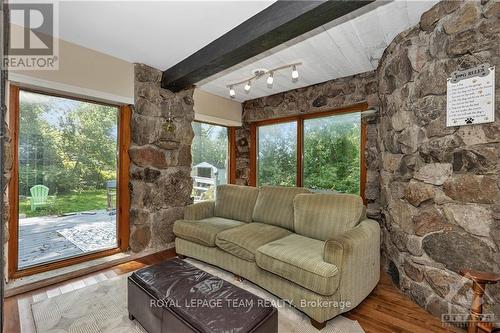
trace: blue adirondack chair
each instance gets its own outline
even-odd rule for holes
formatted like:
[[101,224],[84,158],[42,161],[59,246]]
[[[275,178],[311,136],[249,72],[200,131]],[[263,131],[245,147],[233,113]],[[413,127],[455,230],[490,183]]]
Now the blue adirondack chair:
[[42,207],[48,205],[48,198],[49,188],[43,185],[34,185],[30,190],[31,196],[30,200],[31,206],[31,211],[35,211],[37,207]]

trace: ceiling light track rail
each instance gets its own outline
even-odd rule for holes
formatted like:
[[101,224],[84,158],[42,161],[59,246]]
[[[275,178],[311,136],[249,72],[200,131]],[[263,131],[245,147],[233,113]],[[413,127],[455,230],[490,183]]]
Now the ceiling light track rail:
[[273,87],[274,77],[274,73],[287,69],[292,68],[291,78],[292,76],[292,82],[297,82],[299,77],[297,67],[303,64],[301,62],[297,62],[270,69],[259,69],[253,71],[254,75],[250,77],[243,80],[226,85],[227,88],[229,88],[229,93],[231,98],[235,98],[236,94],[234,87],[236,87],[245,84],[244,89],[247,94],[250,91],[252,82],[260,79],[264,76],[269,75],[267,81],[267,87],[271,89]]

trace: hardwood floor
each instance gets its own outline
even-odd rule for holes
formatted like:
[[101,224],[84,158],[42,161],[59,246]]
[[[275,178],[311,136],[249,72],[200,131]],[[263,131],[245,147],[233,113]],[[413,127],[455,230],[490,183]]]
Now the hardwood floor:
[[[447,332],[463,332],[456,329],[443,327],[439,318],[433,317],[414,303],[394,286],[386,273],[382,272],[380,282],[368,298],[356,308],[342,315],[353,320],[357,320],[367,333],[414,333]],[[35,332],[29,304],[94,284],[156,263],[175,256],[175,250],[168,250],[133,261],[118,265],[111,268],[30,292],[7,298],[4,307],[4,333],[30,333]]]
[[455,328],[442,325],[440,318],[434,317],[416,304],[398,289],[392,282],[389,276],[386,272],[382,271],[379,283],[369,296],[359,305],[354,309],[342,315],[350,319],[358,321],[366,333],[404,333],[457,332],[466,332]]

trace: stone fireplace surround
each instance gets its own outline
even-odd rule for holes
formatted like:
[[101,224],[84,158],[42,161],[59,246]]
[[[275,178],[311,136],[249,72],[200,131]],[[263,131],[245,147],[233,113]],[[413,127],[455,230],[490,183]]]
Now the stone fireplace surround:
[[[259,120],[329,110],[364,102],[378,110],[377,116],[368,118],[366,151],[367,181],[365,193],[369,216],[379,221],[382,226],[384,267],[401,290],[421,306],[437,316],[450,311],[465,312],[472,296],[457,272],[463,267],[498,272],[500,264],[500,162],[499,74],[496,83],[496,122],[488,124],[445,128],[446,79],[460,64],[474,66],[481,59],[498,67],[500,63],[499,22],[500,3],[491,0],[479,2],[442,1],[422,15],[419,25],[399,34],[384,52],[376,71],[338,79],[315,85],[245,102],[243,106],[243,126],[237,129],[236,148],[236,175],[238,184],[248,185],[250,142],[250,123]],[[190,175],[193,110],[192,88],[174,94],[160,88],[160,71],[137,63],[135,77],[136,105],[133,113],[130,182],[131,204],[131,251],[137,251],[164,246],[173,242],[172,223],[182,216],[182,207],[190,203],[191,183]],[[169,108],[173,113],[176,131],[165,133],[164,127]],[[490,303],[499,302],[500,288],[489,289]]]

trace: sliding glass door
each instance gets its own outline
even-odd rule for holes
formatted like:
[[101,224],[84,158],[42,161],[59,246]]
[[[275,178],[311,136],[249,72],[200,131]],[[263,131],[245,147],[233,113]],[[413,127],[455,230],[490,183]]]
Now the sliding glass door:
[[17,217],[17,248],[16,269],[21,270],[102,251],[117,248],[119,244],[117,217],[117,194],[119,155],[119,120],[120,108],[116,107],[22,90],[18,90],[17,157]]

